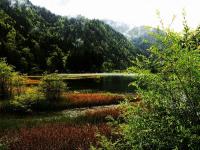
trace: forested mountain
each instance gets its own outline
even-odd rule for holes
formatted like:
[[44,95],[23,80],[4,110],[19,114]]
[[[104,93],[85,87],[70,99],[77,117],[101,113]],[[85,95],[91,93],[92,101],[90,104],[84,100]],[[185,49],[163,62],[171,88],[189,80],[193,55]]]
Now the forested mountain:
[[56,70],[59,72],[98,72],[124,69],[129,66],[131,60],[139,51],[121,34],[114,30],[108,25],[101,21],[97,20],[90,20],[82,17],[72,18],[59,16],[52,13],[44,8],[37,7],[27,0],[0,0],[0,57],[5,57],[9,63],[15,66],[17,70],[32,74],[47,71],[53,72]]

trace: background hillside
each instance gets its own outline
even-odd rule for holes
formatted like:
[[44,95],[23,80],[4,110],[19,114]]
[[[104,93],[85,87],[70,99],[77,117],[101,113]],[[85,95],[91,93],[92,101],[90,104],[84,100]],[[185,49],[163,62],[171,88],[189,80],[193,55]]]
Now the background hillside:
[[69,18],[56,15],[52,13],[44,8],[37,7],[33,5],[27,0],[0,0],[0,57],[5,57],[9,63],[15,66],[17,70],[31,74],[40,73],[47,71],[53,72],[57,70],[59,72],[99,72],[125,69],[129,66],[132,59],[134,57],[139,53],[138,49],[120,33],[119,33],[103,22],[98,20],[90,20],[83,17]]
[[148,50],[152,45],[156,43],[156,40],[153,34],[156,33],[164,34],[164,32],[155,28],[148,26],[144,26],[132,27],[126,24],[117,22],[110,20],[104,20],[104,22],[108,24],[114,29],[122,34],[131,41],[131,42],[142,54],[147,55],[149,54]]

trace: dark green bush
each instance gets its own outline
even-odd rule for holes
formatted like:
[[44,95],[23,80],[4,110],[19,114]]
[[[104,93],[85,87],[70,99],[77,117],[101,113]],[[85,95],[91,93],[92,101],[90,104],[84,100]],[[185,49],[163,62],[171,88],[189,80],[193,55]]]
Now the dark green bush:
[[54,73],[52,74],[44,75],[42,79],[41,78],[40,90],[45,96],[47,100],[52,101],[56,101],[60,99],[61,99],[62,92],[66,89],[66,85],[63,81],[62,76],[61,78],[58,74]]

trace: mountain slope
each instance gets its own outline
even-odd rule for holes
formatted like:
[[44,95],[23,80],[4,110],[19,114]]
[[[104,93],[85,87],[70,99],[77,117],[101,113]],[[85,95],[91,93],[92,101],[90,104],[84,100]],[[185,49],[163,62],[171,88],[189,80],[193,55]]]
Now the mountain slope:
[[104,22],[110,25],[114,29],[122,34],[131,41],[134,46],[138,49],[139,49],[142,54],[147,55],[149,54],[148,50],[152,45],[156,43],[156,38],[152,35],[156,33],[163,34],[164,32],[155,28],[147,26],[143,26],[135,27],[131,28],[131,27],[125,24],[109,20],[104,20]]
[[146,26],[139,26],[141,27],[136,27],[131,29],[128,33],[129,36],[132,42],[143,54],[147,55],[149,54],[148,50],[152,45],[156,43],[157,40],[156,39],[154,36],[154,34],[163,34],[165,33],[160,30],[152,27]]
[[0,0],[0,57],[6,57],[8,62],[16,67],[16,69],[22,72],[27,72],[31,74],[36,73],[41,73],[44,71],[54,72],[56,69],[60,72],[96,72],[109,71],[117,69],[124,69],[130,65],[131,60],[139,51],[121,34],[114,30],[108,25],[101,21],[97,20],[89,20],[83,17],[73,18],[62,17],[54,14],[44,8],[37,7],[33,5],[27,0]]

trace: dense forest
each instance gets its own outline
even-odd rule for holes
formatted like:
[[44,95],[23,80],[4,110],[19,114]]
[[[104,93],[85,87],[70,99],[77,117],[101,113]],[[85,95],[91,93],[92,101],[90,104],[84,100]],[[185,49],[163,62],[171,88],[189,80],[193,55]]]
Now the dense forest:
[[100,72],[126,69],[131,63],[131,59],[136,56],[139,51],[135,48],[131,42],[126,39],[123,35],[114,30],[108,25],[101,21],[97,20],[90,20],[80,16],[75,18],[62,17],[54,14],[44,8],[34,6],[29,0],[0,0],[0,57],[5,57],[8,63],[14,65],[18,71],[33,74],[39,74],[45,71],[54,72],[56,71],[61,72]]

